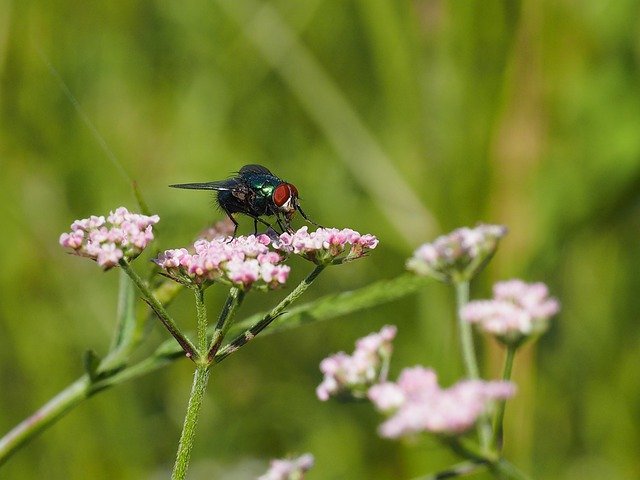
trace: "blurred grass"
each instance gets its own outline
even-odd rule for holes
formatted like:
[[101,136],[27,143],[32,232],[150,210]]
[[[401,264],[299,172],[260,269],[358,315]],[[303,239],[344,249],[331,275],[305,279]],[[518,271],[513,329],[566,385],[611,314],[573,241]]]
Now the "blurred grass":
[[[205,223],[218,217],[205,194],[169,191],[167,183],[220,179],[247,163],[263,163],[299,187],[307,213],[324,225],[348,226],[379,235],[382,244],[369,259],[326,272],[307,299],[398,275],[413,247],[449,229],[481,220],[507,224],[511,231],[492,264],[472,290],[475,296],[487,295],[493,280],[515,277],[546,281],[563,303],[563,311],[548,334],[516,360],[515,375],[521,393],[507,409],[507,453],[537,479],[637,478],[640,474],[640,335],[639,330],[640,118],[638,2],[464,1],[305,1],[89,2],[0,2],[0,206],[4,234],[0,238],[0,429],[3,433],[80,374],[83,350],[106,351],[115,319],[116,277],[61,251],[56,239],[73,219],[135,203],[131,190],[49,71],[38,51],[53,65],[130,176],[137,180],[152,210],[160,214],[159,248],[183,246]],[[266,457],[313,450],[318,463],[310,478],[409,478],[447,465],[451,458],[433,443],[395,444],[376,438],[377,416],[368,406],[317,402],[313,391],[320,379],[317,364],[328,352],[351,349],[354,339],[392,321],[400,327],[392,373],[418,362],[436,367],[445,382],[453,382],[461,373],[451,322],[451,292],[434,283],[416,297],[341,320],[282,333],[250,345],[214,373],[194,456],[194,478],[209,478],[224,468],[230,478],[248,478],[265,467]],[[172,461],[191,378],[188,362],[182,362],[91,399],[19,453],[3,469],[1,478],[165,478]],[[487,372],[496,376],[502,352],[488,341],[482,350]],[[243,308],[247,315],[276,302],[268,296],[254,294]],[[181,298],[172,308],[185,324],[193,314],[190,298]],[[213,312],[225,293],[213,290],[208,301]],[[292,275],[302,278],[306,265],[298,264]],[[150,344],[166,338],[155,328]]]

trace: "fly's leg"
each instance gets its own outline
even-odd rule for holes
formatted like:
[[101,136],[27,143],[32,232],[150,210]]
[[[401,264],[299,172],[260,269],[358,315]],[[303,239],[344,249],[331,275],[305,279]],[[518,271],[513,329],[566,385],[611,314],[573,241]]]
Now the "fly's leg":
[[284,220],[284,224],[283,226],[283,222],[281,218],[281,215],[278,211],[275,215],[278,225],[284,234],[286,232],[290,233],[294,233],[290,226],[288,221]]
[[306,221],[318,227],[323,228],[325,227],[323,227],[309,218],[301,208],[298,204],[296,207],[297,209]]
[[259,222],[266,226],[270,228],[273,228],[271,224],[261,219],[257,216],[248,213],[244,213],[249,217],[253,218],[254,222],[254,232],[257,236],[257,222]]
[[225,209],[223,209],[234,225],[234,230],[231,239],[235,238],[237,230],[239,226],[238,222],[235,219],[229,211]]

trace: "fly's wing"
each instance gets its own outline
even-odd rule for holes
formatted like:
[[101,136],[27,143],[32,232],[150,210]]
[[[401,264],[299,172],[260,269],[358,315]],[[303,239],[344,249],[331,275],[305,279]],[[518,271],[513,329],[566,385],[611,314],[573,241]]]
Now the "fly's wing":
[[246,174],[258,174],[274,176],[266,167],[256,164],[250,164],[242,167],[238,173],[241,175]]
[[227,180],[207,182],[197,183],[174,184],[169,186],[174,188],[189,189],[203,190],[226,191],[230,191],[238,187],[239,183],[236,179],[229,179]]
[[169,186],[175,188],[202,190],[210,190],[218,192],[217,201],[220,207],[224,210],[233,213],[246,211],[245,203],[251,199],[255,194],[247,184],[239,178],[232,178],[227,180],[197,183],[175,184]]

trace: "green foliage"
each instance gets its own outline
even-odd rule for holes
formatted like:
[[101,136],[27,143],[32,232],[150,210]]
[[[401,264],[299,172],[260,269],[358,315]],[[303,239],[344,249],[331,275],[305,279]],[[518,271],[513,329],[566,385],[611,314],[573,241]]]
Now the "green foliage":
[[[151,329],[142,353],[151,353],[169,337],[137,310],[133,327],[130,299],[125,302],[126,317],[117,311],[118,276],[62,252],[56,240],[73,219],[140,201],[160,216],[158,249],[185,246],[207,222],[222,218],[205,194],[170,191],[169,183],[220,179],[247,163],[262,163],[299,187],[305,212],[325,226],[347,226],[380,236],[381,244],[368,259],[327,271],[305,295],[305,306],[295,305],[273,325],[281,331],[248,345],[213,371],[194,451],[192,478],[223,478],[221,470],[245,479],[264,470],[266,457],[313,450],[317,465],[309,478],[411,478],[452,464],[452,456],[427,441],[407,445],[380,440],[374,433],[380,418],[364,405],[320,403],[313,392],[320,379],[317,363],[330,352],[351,349],[355,339],[391,322],[400,326],[391,375],[408,365],[433,365],[449,383],[460,376],[450,290],[436,283],[410,286],[420,293],[395,296],[390,286],[415,246],[455,227],[480,221],[506,224],[511,230],[488,268],[472,286],[471,298],[485,296],[494,280],[516,277],[547,282],[564,307],[548,333],[515,360],[514,375],[520,392],[506,410],[506,456],[538,479],[638,478],[640,442],[640,372],[638,202],[640,179],[638,2],[503,1],[497,2],[429,0],[283,1],[227,0],[186,2],[4,2],[0,4],[0,204],[3,232],[0,238],[0,433],[10,428],[84,373],[82,355],[88,349],[109,360],[110,338],[118,324],[123,326],[113,345]],[[0,476],[16,480],[36,478],[167,478],[192,377],[189,363],[165,357],[164,368],[94,396],[5,463]],[[249,294],[237,318],[247,318],[274,305],[286,292]],[[179,296],[169,308],[184,328],[196,328],[191,297]],[[479,344],[486,374],[497,376],[504,351],[491,342]],[[372,297],[339,293],[377,287],[390,296],[370,309]],[[218,312],[226,293],[221,289],[208,295],[209,312]],[[303,277],[308,264],[294,264],[291,284]],[[134,265],[140,272],[152,268],[145,253]],[[62,80],[84,113],[79,113],[58,80]],[[251,231],[251,222],[241,221],[241,232]]]

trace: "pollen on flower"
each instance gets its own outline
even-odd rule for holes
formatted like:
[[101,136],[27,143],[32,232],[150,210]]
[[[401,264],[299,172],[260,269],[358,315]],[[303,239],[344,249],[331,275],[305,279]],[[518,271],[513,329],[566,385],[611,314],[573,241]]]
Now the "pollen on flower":
[[495,336],[501,341],[508,344],[520,342],[526,337],[539,334],[546,330],[550,318],[559,312],[560,305],[556,298],[550,297],[547,286],[539,282],[530,284],[518,279],[496,283],[493,288],[493,299],[487,300],[472,301],[462,308],[460,314],[463,319],[471,323],[476,323],[482,330]]
[[251,236],[245,237],[239,237],[231,239],[218,237],[211,240],[200,239],[195,242],[191,253],[186,248],[167,250],[158,256],[154,262],[166,271],[169,276],[183,283],[196,283],[200,284],[212,281],[220,281],[232,284],[247,290],[255,285],[260,285],[274,288],[285,283],[291,267],[281,264],[283,258],[279,253],[269,250],[270,239],[267,235]]
[[407,261],[406,268],[419,275],[429,275],[439,280],[448,282],[457,278],[469,279],[478,272],[495,251],[499,241],[507,232],[506,227],[498,225],[481,224],[474,228],[462,227],[446,235],[440,236],[430,243],[423,244],[415,250],[413,256]]
[[351,229],[319,228],[313,232],[309,232],[306,225],[293,233],[284,232],[273,243],[273,247],[287,254],[292,253],[297,254],[317,264],[344,263],[354,260],[363,256],[369,251],[377,247],[378,239],[374,235],[368,234],[363,235]]
[[379,428],[380,435],[389,438],[397,438],[422,432],[427,432],[448,436],[460,434],[472,428],[478,419],[494,401],[509,398],[515,394],[515,387],[511,382],[471,380],[461,381],[449,388],[442,389],[437,382],[437,376],[433,370],[418,366],[403,370],[397,382],[386,382],[374,385],[368,390],[368,396],[376,408],[390,417]]
[[104,216],[92,216],[85,219],[75,220],[71,225],[71,231],[60,236],[59,242],[61,246],[72,249],[74,254],[94,259],[105,270],[117,265],[121,257],[130,260],[136,258],[154,238],[152,228],[159,220],[159,215],[148,216],[129,212],[125,207],[119,207],[105,218]]
[[332,396],[346,393],[356,397],[362,397],[368,387],[379,381],[384,380],[383,375],[385,363],[389,361],[392,351],[392,342],[395,337],[397,330],[395,326],[384,326],[380,332],[371,334],[356,341],[356,347],[352,355],[341,352],[331,355],[320,362],[320,369],[324,376],[323,380],[316,390],[319,400],[326,401]]
[[258,480],[304,480],[304,474],[312,468],[314,464],[314,458],[312,454],[308,453],[297,458],[291,459],[275,459],[271,461],[269,470],[258,478]]

